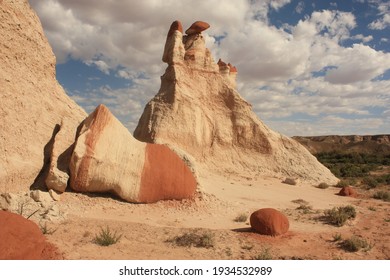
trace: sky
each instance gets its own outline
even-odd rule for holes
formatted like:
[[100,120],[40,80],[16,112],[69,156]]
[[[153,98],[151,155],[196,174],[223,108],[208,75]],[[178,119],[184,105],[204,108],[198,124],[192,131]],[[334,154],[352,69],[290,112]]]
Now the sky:
[[216,61],[220,58],[235,65],[238,69],[237,90],[251,104],[258,117],[273,130],[289,136],[341,135],[390,134],[390,0],[376,0],[303,1],[297,0],[160,0],[30,0],[31,5],[37,13],[57,59],[56,71],[58,80],[69,96],[90,113],[99,104],[104,103],[128,129],[133,132],[146,104],[159,90],[160,78],[167,66],[161,59],[168,29],[173,21],[180,20],[185,31],[195,20],[207,21],[212,26],[203,32],[207,45]]

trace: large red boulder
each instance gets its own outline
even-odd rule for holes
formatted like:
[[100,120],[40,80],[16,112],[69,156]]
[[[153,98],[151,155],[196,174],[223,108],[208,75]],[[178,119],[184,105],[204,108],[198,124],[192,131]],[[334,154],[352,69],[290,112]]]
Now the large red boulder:
[[271,208],[264,208],[256,211],[251,214],[250,219],[250,223],[252,228],[257,232],[261,234],[275,236],[283,234],[287,232],[289,228],[289,222],[286,216],[282,213],[275,209]]
[[355,189],[351,186],[346,186],[344,187],[340,190],[338,194],[342,196],[346,196],[355,197],[357,196],[357,193]]
[[57,259],[62,259],[55,246],[47,242],[43,234],[37,225],[33,222],[19,215],[5,211],[0,211],[0,260],[34,260]]

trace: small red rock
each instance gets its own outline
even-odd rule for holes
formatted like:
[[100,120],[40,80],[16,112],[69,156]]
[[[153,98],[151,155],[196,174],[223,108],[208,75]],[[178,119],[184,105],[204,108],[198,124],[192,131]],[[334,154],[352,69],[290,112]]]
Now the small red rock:
[[275,209],[271,208],[264,208],[256,211],[251,214],[250,219],[250,223],[252,228],[257,232],[261,234],[275,236],[283,234],[287,232],[289,228],[289,222],[287,217],[282,213]]
[[0,260],[35,260],[56,259],[60,259],[62,258],[58,252],[56,247],[48,242],[39,228],[36,224],[20,215],[5,211],[0,211]]
[[355,197],[357,196],[357,193],[352,186],[348,186],[344,187],[340,190],[338,194],[342,196],[346,196]]
[[205,30],[209,28],[211,26],[207,23],[202,21],[196,21],[184,32],[188,35],[190,35],[200,33]]
[[183,33],[183,29],[182,24],[180,21],[176,20],[177,21],[174,21],[171,25],[168,33],[167,36],[168,37],[172,36],[173,34],[176,30],[181,32],[182,33]]

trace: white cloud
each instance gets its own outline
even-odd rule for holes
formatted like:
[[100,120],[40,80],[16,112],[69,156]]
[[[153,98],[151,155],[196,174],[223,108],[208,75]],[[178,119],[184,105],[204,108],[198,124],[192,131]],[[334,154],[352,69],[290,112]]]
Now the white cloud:
[[352,40],[357,40],[361,41],[365,43],[369,42],[373,40],[373,36],[372,35],[366,36],[365,36],[361,34],[357,34],[357,35],[351,37]]
[[387,28],[390,27],[390,2],[386,1],[373,1],[372,0],[373,4],[377,5],[378,13],[381,17],[372,22],[368,25],[368,28],[376,30],[382,30]]
[[[288,4],[290,0],[272,1],[239,0],[231,1],[214,0],[206,1],[158,1],[152,0],[94,1],[93,5],[88,0],[30,0],[44,25],[45,31],[59,62],[65,62],[68,58],[78,59],[95,66],[105,73],[129,80],[131,88],[113,90],[107,87],[84,93],[74,93],[73,97],[88,110],[101,103],[106,103],[117,116],[132,130],[135,126],[147,101],[157,93],[160,82],[159,78],[166,66],[161,59],[167,31],[172,21],[181,20],[185,29],[195,20],[208,21],[212,27],[205,32],[206,41],[216,60],[220,57],[238,67],[238,90],[253,106],[256,113],[274,128],[290,135],[341,132],[342,127],[336,124],[342,123],[358,129],[358,121],[353,122],[354,117],[372,125],[373,129],[390,131],[385,122],[374,121],[384,119],[372,113],[372,107],[390,108],[390,81],[379,79],[390,66],[390,55],[362,44],[372,40],[372,36],[350,35],[351,31],[357,26],[356,19],[352,13],[333,10],[317,11],[301,20],[294,26],[278,28],[269,24],[268,13],[270,9],[278,10]],[[347,47],[342,45],[348,38],[363,42]],[[301,114],[305,118],[300,121],[287,119]],[[213,36],[225,36],[218,43]],[[384,6],[378,5],[379,12],[385,10]],[[367,131],[375,131],[362,126]],[[299,128],[305,130],[299,134]],[[385,19],[386,13],[380,18]]]
[[304,11],[305,5],[306,4],[302,1],[300,1],[297,5],[295,9],[295,12],[299,14],[300,14]]

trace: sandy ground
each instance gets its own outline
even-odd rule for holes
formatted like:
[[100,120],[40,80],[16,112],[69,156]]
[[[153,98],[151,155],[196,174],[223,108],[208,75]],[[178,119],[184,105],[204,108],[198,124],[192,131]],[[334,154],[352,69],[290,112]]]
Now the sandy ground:
[[[91,195],[67,192],[62,195],[59,204],[61,210],[67,213],[65,221],[48,224],[49,231],[55,231],[46,235],[49,241],[55,244],[63,254],[64,259],[252,259],[268,257],[275,259],[390,259],[390,203],[367,198],[351,198],[334,195],[340,190],[332,187],[325,189],[319,189],[309,185],[302,184],[294,186],[281,183],[281,179],[265,178],[260,180],[234,179],[212,175],[200,176],[204,194],[192,200],[184,201],[165,201],[152,204],[133,204],[121,201],[109,196]],[[234,219],[241,214],[245,214],[249,217],[252,212],[263,207],[270,207],[280,210],[288,216],[290,223],[290,230],[286,235],[275,237],[263,236],[250,231],[249,218],[244,222],[235,222]],[[326,224],[321,218],[325,209],[353,204],[357,211],[357,218],[341,227]],[[204,233],[214,237],[214,246],[210,248],[180,247],[168,241],[189,232]],[[353,253],[345,251],[333,238],[339,234],[344,240],[354,235],[369,241],[370,248]],[[123,235],[117,244],[106,247],[94,244],[94,237],[103,229],[108,227],[111,231]],[[300,199],[305,200],[313,209],[305,212],[296,208],[300,205],[292,201]]]

